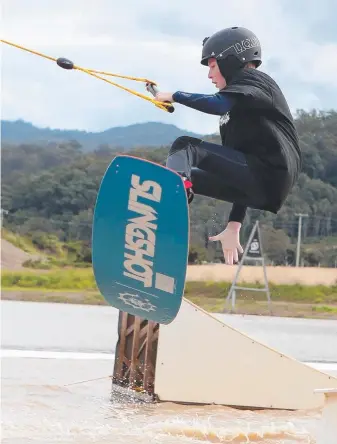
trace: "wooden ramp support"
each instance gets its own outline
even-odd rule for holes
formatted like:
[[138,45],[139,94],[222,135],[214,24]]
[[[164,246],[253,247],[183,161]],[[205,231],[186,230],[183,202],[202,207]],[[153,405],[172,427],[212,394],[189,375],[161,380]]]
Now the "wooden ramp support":
[[[324,403],[324,394],[313,393],[317,387],[336,388],[337,378],[321,372],[303,363],[297,361],[255,340],[249,336],[227,325],[184,298],[178,316],[171,324],[147,327],[146,322],[137,320],[138,326],[122,325],[128,336],[143,331],[143,342],[139,340],[134,341],[132,351],[124,345],[127,338],[120,337],[118,360],[115,369],[116,377],[114,381],[118,381],[118,376],[126,376],[132,381],[137,375],[141,378],[143,365],[149,365],[151,370],[147,380],[143,382],[144,389],[148,388],[158,401],[170,401],[180,403],[205,404],[215,404],[246,408],[307,409],[322,407]],[[147,355],[148,362],[143,362],[145,355],[140,354],[141,345],[145,340],[145,332],[155,330],[156,341],[155,346],[150,332],[150,344]],[[138,356],[144,357],[139,358],[131,365],[132,359]],[[124,349],[127,353],[124,357],[120,355]],[[123,361],[123,370],[117,371]]]
[[116,347],[113,377],[113,383],[120,386],[130,388],[138,392],[144,392],[150,395],[154,394],[154,379],[156,360],[158,337],[159,324],[139,318],[124,312],[120,312],[118,329],[119,337]]

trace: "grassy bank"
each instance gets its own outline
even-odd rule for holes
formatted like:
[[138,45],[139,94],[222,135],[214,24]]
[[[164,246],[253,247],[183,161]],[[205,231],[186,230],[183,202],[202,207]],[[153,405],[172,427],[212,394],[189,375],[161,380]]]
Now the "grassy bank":
[[16,247],[24,251],[25,252],[33,254],[37,254],[39,253],[36,248],[33,244],[32,240],[27,237],[19,235],[8,230],[2,227],[1,232],[1,237],[9,242]]
[[[98,305],[107,305],[97,288],[93,274],[91,269],[75,270],[55,270],[40,274],[36,271],[14,272],[2,272],[2,298],[4,299],[51,302],[76,303]],[[270,287],[272,302],[272,314],[276,316],[287,316],[329,318],[337,319],[337,286],[275,285],[270,282]],[[230,308],[225,306],[225,300],[231,284],[230,282],[186,282],[185,297],[210,312],[221,312],[225,307],[227,312]],[[241,290],[237,292],[237,304],[236,313],[264,315],[270,314],[265,292]],[[245,287],[256,288],[260,286],[242,283]]]
[[[2,288],[7,290],[11,289],[54,290],[76,291],[80,290],[87,291],[94,291],[98,292],[92,269],[59,269],[41,273],[33,270],[20,272],[2,271]],[[273,301],[320,304],[318,303],[328,303],[337,304],[337,285],[327,286],[322,285],[308,286],[299,284],[277,285],[272,283],[269,283]],[[213,301],[219,299],[223,300],[229,292],[231,282],[199,282],[187,281],[185,291],[186,297],[192,297],[196,300],[200,299]],[[266,299],[265,292],[241,290],[236,292],[239,299],[248,300],[262,301]],[[250,284],[240,281],[240,285],[252,288],[258,288],[262,286],[256,284]]]
[[[278,301],[272,300],[271,311],[266,301],[238,299],[236,304],[235,313],[249,315],[270,315],[284,317],[318,318],[319,319],[337,319],[337,304],[332,304],[328,303],[320,304],[290,302]],[[108,305],[104,298],[98,292],[86,291],[73,291],[65,290],[61,291],[42,289],[31,290],[27,289],[2,290],[2,300],[9,300],[39,302],[66,303],[90,305]],[[186,294],[186,298],[195,303],[207,311],[212,313],[231,312],[231,307],[225,304],[225,297],[213,298],[199,297],[193,294]]]
[[25,289],[38,289],[61,290],[83,290],[88,291],[97,290],[97,288],[92,270],[91,268],[87,269],[57,269],[40,273],[34,270],[14,272],[10,271],[2,271],[2,288],[5,289],[16,288]]

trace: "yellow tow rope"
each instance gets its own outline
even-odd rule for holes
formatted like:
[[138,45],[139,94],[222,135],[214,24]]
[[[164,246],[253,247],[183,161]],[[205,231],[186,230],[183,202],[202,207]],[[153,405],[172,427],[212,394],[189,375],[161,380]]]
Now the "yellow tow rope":
[[65,69],[75,69],[87,73],[87,74],[97,78],[137,96],[152,103],[159,108],[165,111],[169,112],[173,112],[174,108],[171,103],[160,102],[145,95],[131,89],[118,84],[112,81],[100,76],[101,75],[111,76],[126,79],[147,83],[145,84],[154,92],[154,86],[158,85],[154,81],[144,78],[140,78],[116,74],[107,72],[88,69],[74,65],[71,61],[65,58],[59,58],[57,59],[19,45],[5,40],[1,39],[1,42],[17,48],[31,53],[55,62],[61,67]]

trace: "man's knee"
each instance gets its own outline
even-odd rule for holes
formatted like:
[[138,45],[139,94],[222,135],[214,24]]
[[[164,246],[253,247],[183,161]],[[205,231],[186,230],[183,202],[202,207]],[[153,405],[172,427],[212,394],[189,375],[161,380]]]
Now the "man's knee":
[[169,154],[169,155],[173,154],[178,151],[185,149],[190,145],[195,145],[195,146],[201,143],[203,141],[200,139],[188,136],[179,136],[173,143],[170,149]]

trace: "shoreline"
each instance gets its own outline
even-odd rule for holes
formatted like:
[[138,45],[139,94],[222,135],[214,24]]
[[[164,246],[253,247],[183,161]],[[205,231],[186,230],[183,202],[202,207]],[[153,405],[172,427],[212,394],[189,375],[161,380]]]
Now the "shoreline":
[[[240,300],[238,298],[234,314],[283,317],[322,319],[337,320],[337,304],[276,301],[271,302],[271,313],[266,300]],[[16,288],[14,289],[6,288],[2,290],[2,300],[13,301],[20,301],[46,303],[56,303],[75,304],[101,306],[109,306],[101,294],[96,291],[67,290],[35,289],[28,289]],[[186,298],[211,313],[218,313],[224,311],[227,313],[231,313],[230,307],[226,305],[225,298],[210,298],[188,294]]]

